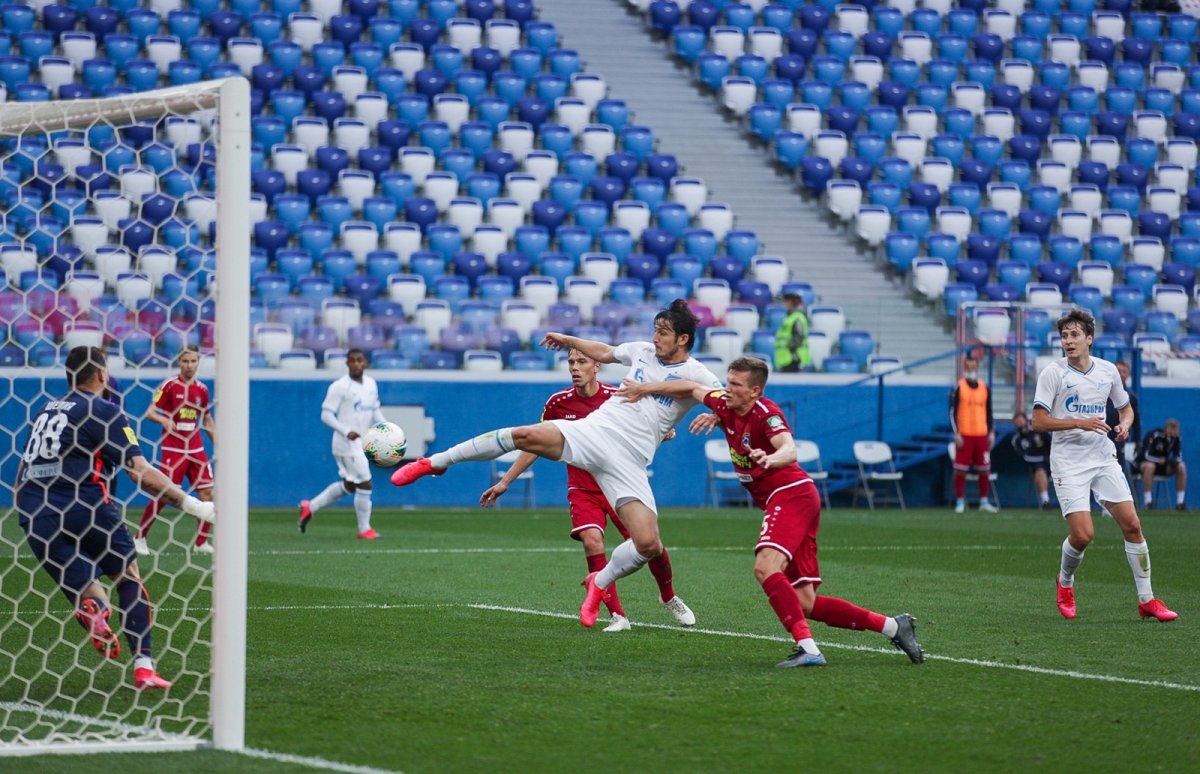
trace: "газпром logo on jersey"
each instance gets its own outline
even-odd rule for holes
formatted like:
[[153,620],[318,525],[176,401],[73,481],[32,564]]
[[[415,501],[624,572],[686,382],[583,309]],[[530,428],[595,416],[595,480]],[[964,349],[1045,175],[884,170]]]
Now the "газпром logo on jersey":
[[1081,404],[1077,392],[1067,397],[1064,405],[1066,410],[1071,413],[1102,415],[1106,412],[1106,407],[1104,403],[1096,404]]

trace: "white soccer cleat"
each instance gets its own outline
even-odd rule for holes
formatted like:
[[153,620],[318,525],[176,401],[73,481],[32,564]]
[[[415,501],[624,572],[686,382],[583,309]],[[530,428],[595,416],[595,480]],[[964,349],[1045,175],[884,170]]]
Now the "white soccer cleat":
[[134,545],[136,554],[140,556],[148,556],[151,554],[151,550],[149,549],[147,540],[143,538],[134,538]]
[[214,548],[211,542],[207,542],[203,544],[193,546],[193,553],[202,554],[210,555],[214,554]]
[[696,621],[696,617],[689,607],[685,604],[681,598],[675,596],[671,600],[662,603],[671,613],[677,622],[681,625],[690,627],[695,625]]
[[995,513],[999,513],[999,508],[991,503],[986,501],[980,503],[979,508],[979,512]]
[[960,501],[955,504],[954,512],[957,514],[961,514],[965,512],[965,503]]
[[631,625],[627,617],[616,614],[611,615],[611,623],[602,630],[605,632],[620,632],[631,630]]

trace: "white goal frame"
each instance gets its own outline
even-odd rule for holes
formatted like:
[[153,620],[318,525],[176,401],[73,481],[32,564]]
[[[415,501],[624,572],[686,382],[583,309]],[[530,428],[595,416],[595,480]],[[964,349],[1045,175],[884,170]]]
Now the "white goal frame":
[[[214,556],[211,691],[210,710],[213,747],[224,750],[244,750],[248,523],[249,331],[250,280],[249,265],[251,224],[249,215],[251,126],[250,87],[246,79],[235,77],[108,98],[32,103],[8,102],[0,110],[0,137],[17,136],[29,131],[46,132],[85,129],[97,120],[133,122],[162,117],[171,111],[192,112],[216,108],[218,125],[216,167],[218,178],[216,255],[216,359],[215,390],[221,406],[214,419],[220,440],[218,484],[214,492],[217,516],[217,550]],[[181,736],[177,739],[0,744],[0,756],[54,753],[119,752],[193,749],[209,745],[208,740]],[[96,725],[103,726],[108,722],[97,718]]]

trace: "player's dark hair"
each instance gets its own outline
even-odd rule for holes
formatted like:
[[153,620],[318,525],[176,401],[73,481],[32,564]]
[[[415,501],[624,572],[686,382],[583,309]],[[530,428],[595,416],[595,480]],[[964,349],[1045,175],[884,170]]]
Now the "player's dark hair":
[[66,358],[65,365],[68,386],[72,389],[89,382],[97,376],[99,370],[106,367],[107,358],[105,350],[99,347],[78,346],[71,349]]
[[1086,336],[1094,337],[1095,333],[1095,324],[1093,316],[1087,311],[1079,309],[1073,309],[1057,321],[1057,330],[1060,336],[1067,325],[1076,324],[1080,326]]
[[695,342],[698,319],[691,311],[685,299],[677,298],[665,309],[657,313],[654,319],[655,324],[660,320],[665,320],[671,327],[676,336],[688,335],[686,349],[690,352]]
[[749,385],[765,388],[769,374],[769,368],[763,360],[753,357],[739,357],[730,363],[728,370],[747,374]]
[[369,355],[363,350],[359,348],[352,348],[347,351],[346,356],[347,360],[355,354],[360,355],[365,359],[369,361],[370,359]]

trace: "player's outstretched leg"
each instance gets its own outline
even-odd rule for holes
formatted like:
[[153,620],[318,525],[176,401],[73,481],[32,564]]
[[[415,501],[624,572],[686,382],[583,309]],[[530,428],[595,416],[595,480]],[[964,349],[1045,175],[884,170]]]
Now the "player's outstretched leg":
[[914,619],[909,614],[903,614],[893,617],[888,617],[839,598],[822,595],[815,595],[808,614],[811,619],[820,621],[831,627],[882,633],[894,645],[906,653],[913,663],[923,663],[924,653],[915,637]]
[[75,613],[75,617],[88,633],[91,643],[102,656],[109,659],[117,659],[120,654],[120,643],[118,638],[109,626],[110,611],[100,600],[93,598],[87,598],[81,602],[79,608]]
[[134,688],[139,691],[146,690],[165,689],[171,687],[171,683],[160,676],[155,669],[152,657],[152,614],[149,598],[141,581],[135,578],[126,577],[119,580],[116,584],[122,612],[122,625],[134,659]]
[[513,428],[507,427],[479,435],[473,438],[453,446],[443,452],[436,453],[427,458],[420,458],[414,462],[404,466],[393,473],[390,480],[395,486],[406,486],[427,475],[441,475],[449,466],[466,461],[488,461],[499,457],[517,448],[513,440]]

